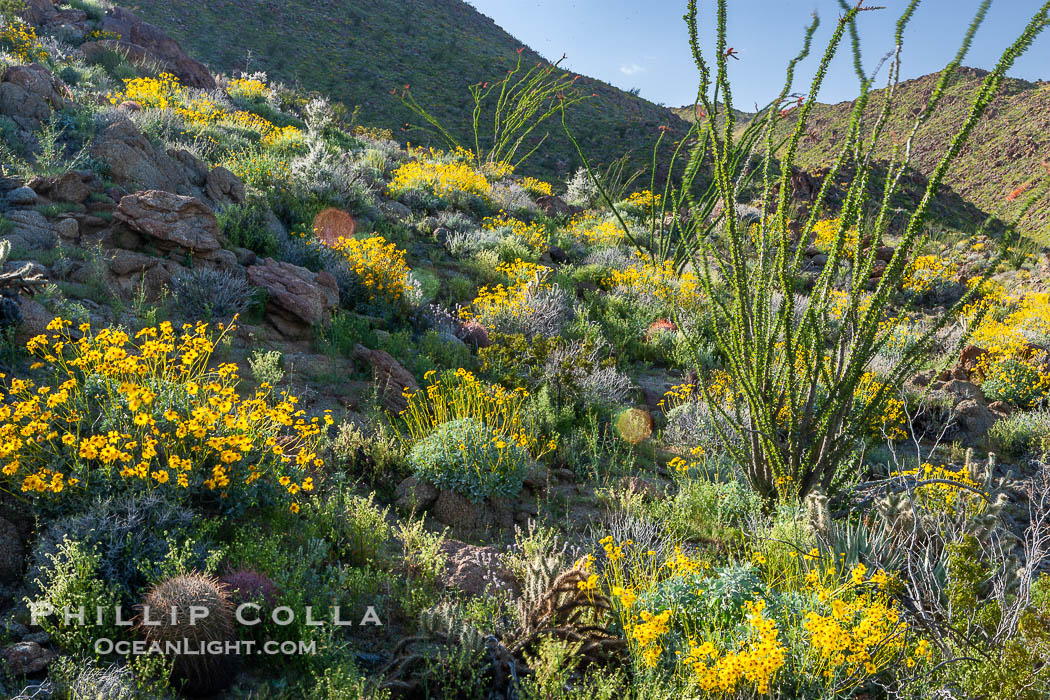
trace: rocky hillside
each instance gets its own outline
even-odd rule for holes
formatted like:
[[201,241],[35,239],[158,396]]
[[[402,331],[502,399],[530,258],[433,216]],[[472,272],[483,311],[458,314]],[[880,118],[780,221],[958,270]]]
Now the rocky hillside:
[[[370,0],[366,2],[287,0],[266,3],[253,0],[153,0],[136,5],[140,16],[169,33],[215,72],[264,71],[273,79],[292,83],[361,109],[360,120],[367,124],[397,129],[405,123],[419,121],[401,103],[395,92],[409,84],[416,98],[456,134],[465,139],[470,130],[472,104],[466,86],[501,77],[515,62],[522,43],[462,0]],[[639,167],[647,163],[659,126],[669,126],[680,132],[685,126],[668,110],[598,80],[582,77],[576,84],[582,94],[596,94],[594,99],[574,107],[568,123],[590,157],[603,164],[633,150]],[[556,120],[550,123],[551,140],[529,164],[528,172],[560,180],[578,165],[578,158]],[[526,66],[548,59],[526,47],[523,61]],[[411,140],[421,143],[427,136],[415,133]]]
[[[947,221],[958,228],[970,221],[977,226],[989,212],[1011,221],[1025,198],[1022,194],[1048,173],[1050,148],[1050,83],[1007,80],[998,98],[981,121],[959,159],[949,169],[945,182],[947,190],[973,209],[973,214],[954,221]],[[920,181],[932,173],[957,126],[964,118],[972,98],[986,72],[965,67],[960,70],[947,92],[937,113],[918,134],[912,162]],[[798,159],[800,166],[815,170],[826,164],[826,158],[845,131],[854,102],[844,102],[832,105],[819,105],[809,124]],[[877,153],[882,159],[889,156],[894,138],[901,138],[909,132],[915,116],[925,103],[939,79],[936,73],[902,83],[898,88],[896,105]],[[1050,240],[1050,195],[1045,195],[1022,225],[1022,230],[1045,241]],[[884,89],[873,92],[869,113],[874,114],[884,105]]]

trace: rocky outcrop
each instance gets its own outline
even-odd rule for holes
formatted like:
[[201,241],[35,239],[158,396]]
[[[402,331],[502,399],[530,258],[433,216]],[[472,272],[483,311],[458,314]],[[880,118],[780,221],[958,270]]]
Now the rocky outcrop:
[[267,294],[267,319],[284,337],[293,338],[305,337],[311,327],[325,322],[329,319],[331,311],[338,305],[339,295],[337,284],[330,274],[324,271],[315,273],[305,268],[286,262],[280,262],[268,257],[261,265],[254,265],[247,268],[247,277],[250,283],[265,290]]
[[211,209],[199,199],[158,190],[149,190],[122,197],[114,217],[134,231],[145,236],[161,250],[166,252],[181,249],[196,253],[206,253],[220,249],[220,233],[216,219]]
[[[175,75],[181,83],[190,87],[211,90],[216,88],[215,80],[206,66],[190,57],[177,42],[154,25],[143,21],[130,11],[119,7],[108,9],[102,23],[101,30],[119,35],[120,40],[107,40],[89,43],[126,53],[131,61],[141,63],[150,62],[158,64],[161,69]],[[97,49],[93,46],[82,47],[86,54]]]
[[33,64],[8,66],[0,79],[0,114],[8,117],[24,130],[30,132],[38,131],[50,118],[53,110],[60,110],[68,106],[71,95],[67,87],[46,68],[39,64]]
[[384,408],[391,413],[398,414],[408,406],[403,393],[419,391],[419,387],[413,375],[388,353],[381,350],[371,350],[357,343],[354,348],[354,358],[372,367],[374,381],[381,396],[381,402]]
[[439,522],[460,533],[471,533],[480,530],[513,528],[515,521],[515,512],[509,500],[492,498],[482,503],[474,503],[462,495],[446,489],[440,492],[432,507],[431,514]]
[[108,165],[111,179],[120,186],[130,189],[152,189],[201,198],[213,206],[244,203],[245,199],[244,185],[226,168],[209,169],[202,161],[188,151],[172,149],[162,152],[155,148],[130,119],[119,115],[101,131],[91,148],[91,154]]
[[567,203],[558,196],[548,195],[543,195],[536,198],[536,203],[540,210],[548,217],[569,216],[575,215],[581,211],[579,208]]
[[395,494],[396,498],[396,506],[398,510],[405,513],[426,511],[436,500],[439,493],[435,487],[425,481],[413,476],[405,479],[397,485]]
[[58,240],[58,232],[55,225],[50,222],[40,212],[30,209],[10,210],[4,214],[5,218],[13,224],[13,228],[5,237],[9,239],[14,247],[20,247],[32,250],[47,249],[54,247]]
[[23,676],[40,672],[46,669],[57,657],[54,651],[40,646],[36,641],[24,641],[6,647],[0,652],[7,664],[8,670],[13,676]]

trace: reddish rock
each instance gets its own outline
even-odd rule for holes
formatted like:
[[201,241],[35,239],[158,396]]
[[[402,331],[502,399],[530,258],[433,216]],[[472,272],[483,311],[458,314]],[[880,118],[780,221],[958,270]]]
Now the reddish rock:
[[17,643],[7,647],[0,653],[7,663],[10,673],[15,676],[23,676],[40,672],[46,669],[49,664],[58,657],[52,650],[41,647],[39,643],[31,641]]
[[620,481],[620,488],[630,494],[638,494],[645,498],[654,499],[661,498],[664,494],[663,490],[658,483],[650,479],[636,476],[625,476]]
[[354,348],[353,354],[356,359],[371,366],[373,373],[374,380],[381,395],[381,401],[384,409],[393,414],[398,414],[408,406],[404,395],[405,391],[412,393],[419,390],[419,386],[412,374],[387,352],[380,350],[371,350],[357,343]]
[[122,49],[135,57],[131,60],[142,62],[148,59],[158,63],[178,77],[183,85],[213,91],[216,87],[215,80],[205,65],[189,57],[178,42],[153,25],[143,21],[133,13],[123,8],[116,7],[108,10],[103,20],[101,30],[119,35],[120,40],[107,40],[95,43],[110,46],[115,44],[117,49]]
[[646,341],[651,341],[657,334],[662,332],[673,333],[677,331],[676,325],[672,322],[666,319],[658,319],[649,326],[645,334]]
[[491,341],[488,331],[483,325],[476,321],[468,321],[459,326],[456,332],[456,336],[466,344],[475,346],[477,348],[485,348],[491,346]]
[[180,248],[200,253],[220,249],[220,233],[216,219],[210,208],[199,199],[158,190],[149,190],[122,197],[114,217],[128,226],[131,230],[148,237],[162,249],[169,250]]
[[405,479],[398,485],[395,492],[397,509],[403,512],[420,511],[425,511],[437,500],[439,492],[435,487],[425,481],[413,476]]
[[338,285],[328,272],[313,273],[308,269],[285,262],[279,262],[268,257],[261,265],[254,265],[247,268],[247,278],[250,283],[267,291],[267,317],[277,330],[287,337],[299,337],[307,333],[310,327],[325,322],[329,319],[331,310],[338,305],[339,298]]
[[536,204],[547,217],[572,216],[581,211],[579,208],[569,204],[557,196],[548,195],[544,195],[536,198]]
[[53,110],[62,110],[70,103],[71,94],[66,86],[41,64],[34,64],[8,66],[0,79],[0,114],[8,117],[24,130],[36,131],[50,119]]

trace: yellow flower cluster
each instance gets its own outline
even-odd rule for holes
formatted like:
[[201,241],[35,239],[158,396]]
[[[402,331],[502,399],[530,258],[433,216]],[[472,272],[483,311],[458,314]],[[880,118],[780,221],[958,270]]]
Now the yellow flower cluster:
[[145,109],[172,109],[191,126],[202,128],[216,124],[258,132],[263,144],[267,146],[288,145],[301,145],[303,140],[302,132],[294,126],[279,128],[266,119],[250,112],[239,110],[229,112],[207,97],[192,97],[175,76],[169,73],[163,73],[157,78],[137,78],[125,80],[124,91],[109,94],[108,98],[113,105],[126,101],[136,101]]
[[706,640],[699,644],[695,639],[689,639],[690,651],[680,659],[681,663],[688,671],[691,680],[707,693],[727,694],[737,692],[745,683],[753,687],[757,693],[768,694],[775,675],[786,664],[786,649],[779,640],[779,632],[775,623],[764,616],[765,600],[745,602],[746,621],[748,628],[748,640],[739,650],[722,653],[711,641]]
[[[815,571],[810,573],[809,582],[823,609],[806,611],[802,624],[808,635],[811,655],[815,657],[814,671],[828,679],[848,679],[849,687],[853,687],[890,666],[904,651],[906,623],[898,610],[885,593],[888,576],[880,570],[866,580],[867,567],[858,563],[850,572],[849,580],[843,585],[827,586],[827,579],[832,577],[829,569],[822,576]],[[927,652],[919,650],[919,656],[925,656]]]
[[642,191],[633,193],[625,200],[625,204],[649,211],[660,208],[662,201],[662,195],[653,193],[647,189]]
[[523,177],[520,183],[525,190],[536,196],[551,196],[553,192],[551,184],[531,177]]
[[410,271],[405,258],[405,251],[401,250],[381,236],[375,235],[364,239],[350,238],[339,238],[332,248],[342,254],[350,266],[368,291],[370,301],[380,298],[392,301],[403,300],[408,287]]
[[987,502],[982,496],[983,490],[981,486],[971,479],[965,467],[956,470],[923,462],[919,468],[893,473],[893,476],[912,478],[920,482],[927,481],[935,481],[940,483],[929,483],[918,486],[915,491],[918,498],[925,507],[935,510],[943,510],[953,516],[957,509],[967,504],[975,505],[979,509],[983,509],[983,504]]
[[987,304],[992,310],[973,333],[972,342],[989,352],[978,360],[977,373],[987,394],[990,387],[995,387],[997,392],[1024,405],[1034,405],[1050,396],[1050,370],[1038,362],[1038,350],[1029,339],[1034,339],[1037,344],[1045,343],[1050,336],[1050,292],[1030,292],[1016,296],[1009,296],[1004,292],[996,293],[993,286],[992,291],[977,304]]
[[651,296],[667,304],[694,307],[703,303],[704,295],[699,280],[693,271],[687,270],[680,275],[676,274],[673,263],[668,260],[659,265],[644,258],[636,252],[636,259],[631,266],[623,270],[612,270],[606,282],[611,288],[624,290],[630,293]]
[[[813,228],[814,241],[813,245],[822,251],[829,253],[833,250],[839,236],[839,229],[842,223],[840,218],[818,221]],[[843,251],[843,255],[850,256],[852,251],[857,244],[859,234],[857,228],[852,228],[846,231]]]
[[624,237],[624,233],[618,222],[613,219],[607,219],[594,213],[583,213],[573,218],[570,222],[566,232],[569,237],[587,246],[602,246],[617,245]]
[[916,258],[907,268],[902,280],[902,285],[905,291],[921,294],[928,293],[936,284],[951,282],[957,274],[957,268],[955,264],[945,260],[942,256],[932,255],[924,255]]
[[399,414],[406,431],[408,441],[415,444],[433,433],[436,428],[452,421],[467,418],[480,422],[504,439],[530,451],[536,458],[555,448],[554,442],[544,442],[530,431],[524,416],[524,404],[529,394],[524,388],[508,390],[500,386],[487,384],[465,369],[459,369],[454,372],[447,372],[438,377],[432,370],[423,377],[429,383],[426,388],[404,394],[408,406]]
[[[885,571],[870,572],[862,563],[844,571],[837,561],[824,561],[816,548],[808,554],[794,554],[789,561],[768,565],[766,556],[756,550],[749,559],[766,592],[742,602],[742,625],[731,619],[711,618],[687,601],[703,600],[711,572],[709,564],[677,547],[661,559],[654,551],[643,552],[630,540],[618,542],[610,536],[599,541],[605,556],[600,568],[590,554],[575,564],[584,575],[577,587],[591,595],[604,595],[611,604],[610,615],[620,624],[632,656],[642,668],[657,670],[670,660],[664,649],[678,645],[684,649],[675,653],[677,661],[668,666],[682,685],[698,697],[750,696],[775,693],[780,674],[790,669],[793,683],[813,683],[828,689],[851,690],[903,658],[909,667],[932,658],[928,642],[910,643],[907,622],[888,594],[891,578]],[[675,591],[690,590],[687,596],[653,610],[645,604],[651,593],[662,599],[670,584]],[[784,594],[800,603],[784,607],[766,603]]]
[[469,306],[460,309],[459,314],[463,320],[478,320],[482,322],[498,317],[511,317],[516,318],[529,315],[533,310],[529,303],[530,296],[541,288],[549,273],[549,268],[517,259],[512,263],[501,264],[497,269],[511,280],[511,284],[507,286],[499,284],[493,287],[485,286],[480,289],[477,296]]
[[109,101],[113,104],[117,104],[127,101],[133,101],[139,103],[143,109],[168,109],[180,104],[183,89],[177,78],[171,73],[161,73],[158,78],[143,77],[125,80],[124,91],[108,94]]
[[6,46],[18,60],[26,63],[47,61],[49,55],[40,42],[35,32],[34,27],[19,20],[15,20],[0,28],[0,45]]
[[535,251],[545,250],[550,243],[550,235],[546,227],[542,224],[537,222],[529,223],[511,217],[501,210],[498,215],[482,219],[482,225],[485,230],[497,230],[505,228],[509,228],[512,234],[519,238]]
[[[868,420],[867,431],[872,437],[880,437],[884,435],[887,439],[895,441],[904,439],[907,435],[904,429],[906,420],[904,400],[892,395],[884,396],[881,410],[870,416]],[[854,392],[854,400],[863,408],[873,401],[884,386],[874,373],[869,372],[862,375]]]
[[41,359],[32,368],[50,373],[50,383],[38,384],[31,380],[10,379],[0,414],[0,461],[3,475],[18,483],[23,492],[56,494],[73,485],[103,494],[119,488],[155,489],[167,485],[193,493],[215,492],[222,498],[247,492],[257,480],[278,485],[291,497],[314,488],[306,470],[323,466],[316,450],[321,431],[320,418],[307,419],[296,398],[283,391],[274,403],[266,386],[246,400],[237,395],[237,365],[224,364],[208,369],[216,343],[205,324],[184,325],[179,333],[168,323],[141,330],[132,338],[121,330],[106,328],[96,332],[85,322],[73,339],[70,321],[56,317],[47,327],[52,334],[35,336],[26,344],[29,353]]
[[438,196],[446,196],[458,193],[465,193],[485,196],[489,194],[491,187],[486,176],[467,163],[457,162],[444,163],[432,160],[418,160],[401,165],[393,174],[389,187],[390,194],[397,195],[413,189],[422,189]]
[[255,99],[263,97],[269,94],[269,89],[262,81],[255,79],[235,79],[230,82],[228,89],[229,96],[247,99]]

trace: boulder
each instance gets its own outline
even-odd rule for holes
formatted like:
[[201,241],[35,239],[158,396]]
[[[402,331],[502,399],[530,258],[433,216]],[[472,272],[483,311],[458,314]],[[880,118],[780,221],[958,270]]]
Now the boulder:
[[185,249],[197,253],[206,253],[220,248],[220,233],[216,219],[210,208],[199,199],[158,190],[147,190],[122,197],[114,217],[132,230],[148,238],[163,250]]
[[110,171],[110,178],[120,186],[131,190],[146,189],[162,190],[182,195],[197,197],[215,206],[246,201],[244,187],[232,172],[220,167],[211,170],[197,157],[185,150],[169,149],[165,152],[156,149],[131,120],[123,116],[116,116],[100,133],[90,149],[92,156],[106,163]]
[[39,177],[35,178],[28,184],[36,193],[56,202],[76,204],[83,204],[93,193],[102,191],[102,183],[96,175],[89,171],[70,171],[51,178]]
[[664,495],[664,491],[656,481],[638,476],[625,476],[620,481],[620,488],[629,494],[634,495],[639,495],[644,498],[653,499],[658,499]]
[[31,132],[40,129],[50,118],[53,110],[60,110],[65,108],[71,100],[71,94],[66,86],[45,67],[37,63],[8,66],[0,79],[0,113],[8,117],[23,129]]
[[353,353],[355,359],[371,366],[374,380],[381,395],[381,401],[384,409],[396,415],[407,408],[407,401],[403,393],[419,391],[419,387],[413,375],[388,353],[381,350],[371,350],[360,344],[356,344]]
[[26,0],[25,4],[26,6],[20,16],[28,23],[32,25],[41,25],[50,22],[59,15],[57,10],[54,6],[52,0]]
[[209,198],[218,205],[235,204],[243,204],[246,200],[246,192],[244,184],[230,171],[223,167],[219,166],[214,168],[207,174],[205,182],[205,192]]
[[983,441],[987,436],[992,427],[1002,416],[993,411],[983,400],[966,399],[960,402],[955,407],[959,423],[965,431],[965,441],[969,444],[977,444]]
[[22,579],[24,560],[24,549],[22,539],[16,527],[6,519],[0,517],[0,583],[12,583]]
[[40,672],[46,669],[50,663],[58,657],[52,650],[41,647],[39,643],[31,641],[25,641],[8,646],[0,653],[7,663],[9,672],[15,676],[23,676]]
[[462,495],[446,489],[439,492],[431,510],[432,516],[439,522],[457,531],[466,533],[493,528],[509,528],[514,526],[514,511],[504,499],[490,499],[482,503],[474,503]]
[[30,209],[9,211],[5,213],[5,218],[12,223],[13,227],[7,235],[13,246],[19,246],[31,249],[49,249],[55,246],[58,240],[58,235],[54,226],[39,212]]
[[396,507],[400,512],[425,511],[436,501],[439,493],[437,489],[427,482],[413,476],[403,480],[396,488]]
[[186,86],[208,90],[214,90],[216,86],[215,80],[206,66],[190,57],[176,41],[154,25],[143,21],[133,13],[123,8],[115,7],[108,10],[102,22],[101,30],[119,35],[120,39],[93,43],[103,44],[127,52],[131,61],[142,62],[150,61],[158,64],[162,69],[172,73]]
[[569,216],[575,215],[581,211],[579,208],[569,204],[559,197],[552,195],[544,195],[536,198],[536,203],[540,210],[548,217]]
[[38,197],[37,193],[31,188],[27,186],[22,186],[12,190],[6,195],[5,200],[7,206],[33,206],[37,203]]
[[310,327],[327,321],[333,308],[338,305],[339,298],[338,285],[328,272],[314,273],[307,269],[287,262],[279,262],[268,257],[261,265],[254,265],[247,268],[248,282],[267,291],[267,319],[285,337],[300,337],[306,334]]
[[512,574],[501,562],[501,551],[494,547],[481,547],[454,540],[446,540],[441,544],[440,551],[446,558],[445,566],[440,578],[444,586],[456,589],[470,596],[478,596],[500,591],[516,594],[517,585]]

